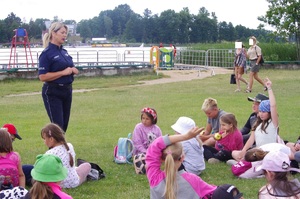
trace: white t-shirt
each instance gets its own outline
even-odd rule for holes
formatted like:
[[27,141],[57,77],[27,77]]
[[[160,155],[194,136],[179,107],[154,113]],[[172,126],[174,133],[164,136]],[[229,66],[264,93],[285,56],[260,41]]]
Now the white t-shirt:
[[269,124],[265,130],[266,131],[262,131],[261,126],[263,125],[261,124],[256,128],[255,133],[255,138],[256,146],[259,147],[265,144],[272,143],[277,143],[277,126],[276,128],[272,121],[273,120],[269,120]]
[[76,155],[72,144],[71,143],[67,143],[69,147],[70,154],[71,154],[73,158],[74,164],[71,168],[70,163],[70,157],[68,152],[64,145],[61,145],[54,147],[46,152],[46,154],[52,154],[58,156],[61,160],[65,168],[66,167],[68,170],[68,174],[66,179],[61,182],[61,187],[64,188],[73,188],[78,186],[80,181],[79,177],[76,171],[75,162],[75,155]]
[[266,144],[259,147],[261,149],[266,152],[280,151],[288,155],[292,154],[291,153],[291,149],[285,145],[280,143],[268,143],[270,144]]

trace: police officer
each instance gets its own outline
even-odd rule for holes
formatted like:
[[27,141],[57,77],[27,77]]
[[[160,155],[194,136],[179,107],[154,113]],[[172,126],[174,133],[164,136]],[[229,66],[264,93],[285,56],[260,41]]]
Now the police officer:
[[68,126],[70,114],[72,99],[72,83],[74,80],[74,74],[78,74],[78,70],[74,66],[72,58],[68,53],[62,46],[66,40],[68,32],[68,27],[60,22],[55,22],[50,25],[49,32],[44,35],[43,40],[44,49],[39,58],[39,69],[38,67],[40,81],[44,82],[42,90],[42,95],[44,103],[46,110],[51,122],[57,124],[66,132]]

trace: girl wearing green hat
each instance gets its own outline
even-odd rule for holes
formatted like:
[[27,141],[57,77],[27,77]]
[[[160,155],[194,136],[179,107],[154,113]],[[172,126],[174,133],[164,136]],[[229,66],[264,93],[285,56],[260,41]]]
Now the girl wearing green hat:
[[54,155],[48,154],[45,154],[36,156],[36,161],[33,169],[31,172],[32,177],[34,180],[32,187],[26,195],[24,199],[72,199],[72,197],[64,192],[62,190],[60,186],[60,182],[66,178],[68,173],[67,169],[64,167],[60,158]]

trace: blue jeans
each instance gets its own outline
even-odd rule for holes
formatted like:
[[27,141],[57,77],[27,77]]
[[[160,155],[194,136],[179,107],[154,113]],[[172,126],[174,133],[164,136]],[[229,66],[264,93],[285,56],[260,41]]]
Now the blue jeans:
[[27,186],[32,186],[32,181],[31,170],[33,169],[33,165],[22,165],[23,172],[25,176],[25,182]]

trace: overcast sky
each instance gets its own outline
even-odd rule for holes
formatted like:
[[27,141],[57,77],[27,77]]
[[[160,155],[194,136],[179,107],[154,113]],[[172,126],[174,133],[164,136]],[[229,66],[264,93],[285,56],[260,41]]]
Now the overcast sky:
[[174,10],[176,12],[180,12],[184,7],[188,7],[191,14],[197,14],[201,7],[205,7],[209,13],[215,12],[215,13],[218,18],[218,23],[224,21],[228,23],[231,22],[234,26],[238,25],[242,25],[249,28],[255,29],[261,23],[257,19],[258,16],[265,15],[268,8],[268,3],[264,0],[171,0],[102,0],[53,0],[48,1],[42,0],[0,0],[0,19],[3,20],[12,12],[18,17],[19,17],[24,21],[28,23],[30,19],[43,18],[53,19],[55,15],[60,19],[66,20],[73,19],[77,22],[83,19],[90,19],[99,15],[100,12],[106,10],[112,10],[119,5],[124,4],[128,4],[134,12],[143,15],[143,11],[147,8],[152,11],[152,14],[159,14],[163,11],[170,9]]

